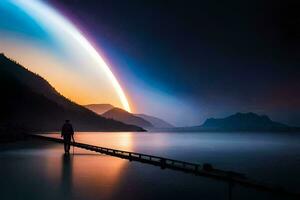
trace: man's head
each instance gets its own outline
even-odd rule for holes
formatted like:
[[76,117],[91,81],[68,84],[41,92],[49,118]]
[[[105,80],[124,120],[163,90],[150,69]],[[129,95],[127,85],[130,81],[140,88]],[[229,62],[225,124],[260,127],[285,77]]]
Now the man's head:
[[70,123],[70,120],[65,120],[65,123]]

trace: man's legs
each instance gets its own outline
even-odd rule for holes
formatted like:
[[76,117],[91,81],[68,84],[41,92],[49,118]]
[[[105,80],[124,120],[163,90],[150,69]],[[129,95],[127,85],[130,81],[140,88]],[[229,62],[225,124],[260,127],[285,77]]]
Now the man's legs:
[[66,154],[67,152],[67,143],[68,142],[64,141],[64,150]]
[[70,140],[68,140],[67,145],[67,151],[69,154],[70,148]]
[[69,153],[70,146],[68,142],[66,140],[64,143],[64,147],[65,153]]
[[69,153],[70,149],[70,146],[71,138],[67,137],[64,137],[64,147],[65,153]]

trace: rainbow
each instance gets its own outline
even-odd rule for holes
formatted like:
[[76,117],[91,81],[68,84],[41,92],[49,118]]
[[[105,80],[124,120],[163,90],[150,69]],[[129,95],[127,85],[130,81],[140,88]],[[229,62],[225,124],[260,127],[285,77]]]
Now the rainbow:
[[131,110],[126,96],[121,86],[109,67],[101,56],[84,35],[80,32],[78,28],[62,15],[48,5],[38,0],[11,0],[12,3],[26,12],[30,16],[42,23],[49,25],[50,22],[52,26],[60,28],[61,32],[68,35],[71,38],[86,51],[91,58],[96,62],[99,67],[101,67],[111,82],[115,90],[119,97],[123,107],[126,111],[131,112]]

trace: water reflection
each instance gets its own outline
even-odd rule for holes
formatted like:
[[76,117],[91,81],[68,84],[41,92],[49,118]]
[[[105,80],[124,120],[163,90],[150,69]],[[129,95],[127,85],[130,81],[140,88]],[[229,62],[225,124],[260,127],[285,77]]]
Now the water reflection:
[[[67,199],[77,198],[82,199],[91,199],[95,197],[105,199],[110,199],[119,183],[120,179],[122,179],[122,173],[124,173],[124,169],[128,162],[127,160],[118,159],[108,156],[96,154],[76,148],[75,149],[75,153],[68,155],[63,154],[61,161],[61,189],[63,193],[63,197]],[[56,173],[55,170],[52,172]]]
[[[144,199],[193,199],[197,198],[206,199],[226,199],[232,196],[233,199],[277,199],[267,194],[258,192],[235,185],[232,195],[229,191],[228,184],[205,178],[185,174],[169,170],[161,170],[160,168],[108,156],[76,148],[74,150],[74,155],[64,156],[63,145],[38,141],[39,145],[35,146],[27,140],[21,147],[3,152],[0,151],[0,176],[4,181],[0,181],[0,187],[1,199],[85,199]],[[244,172],[251,177],[286,186],[298,192],[300,183],[298,177],[300,176],[298,168],[299,164],[300,136],[289,137],[285,135],[250,135],[218,134],[204,133],[200,134],[152,133],[80,133],[75,136],[77,141],[96,145],[165,156],[200,163],[209,162],[218,167]]]
[[101,134],[101,138],[100,136],[99,138],[97,133],[88,133],[82,132],[84,133],[75,134],[75,140],[79,142],[91,144],[100,146],[104,147],[122,149],[122,150],[131,151],[133,150],[133,139],[134,133],[130,132],[118,133],[113,133]]
[[[113,194],[118,185],[129,162],[128,160],[117,159],[110,156],[102,155],[97,153],[84,150],[76,147],[73,152],[72,148],[69,156],[63,154],[63,145],[58,145],[56,149],[60,147],[60,155],[62,155],[61,162],[57,164],[57,160],[54,160],[52,156],[47,157],[48,169],[48,175],[50,179],[56,179],[58,170],[58,166],[61,170],[61,189],[64,195],[67,199],[71,197],[76,198],[93,198],[96,196],[100,198],[109,199]],[[101,138],[97,137],[97,134],[93,133],[85,133],[75,134],[75,141],[85,143],[92,144],[105,147],[122,149],[129,151],[133,151],[132,138],[133,133],[126,133],[117,134],[111,133],[103,134]],[[59,138],[59,134],[51,134],[48,136]]]
[[73,156],[67,155],[68,154],[63,154],[62,157],[62,166],[61,183],[61,187],[63,191],[63,197],[66,199],[71,199],[72,189],[72,179],[73,173],[72,175],[73,169],[73,164],[72,162]]
[[[109,148],[113,148],[120,149],[128,151],[132,151],[134,143],[133,142],[135,133],[131,132],[111,132],[101,133],[85,132],[81,132],[79,133],[75,133],[74,137],[76,142],[86,143]],[[60,138],[60,134],[45,134],[50,137]]]

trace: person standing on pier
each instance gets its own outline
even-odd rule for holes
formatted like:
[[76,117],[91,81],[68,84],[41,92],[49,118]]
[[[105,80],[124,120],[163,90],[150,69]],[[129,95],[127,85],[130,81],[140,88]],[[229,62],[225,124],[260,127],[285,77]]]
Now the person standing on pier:
[[64,141],[64,149],[66,154],[69,154],[70,148],[70,143],[72,138],[74,142],[75,141],[74,138],[74,132],[73,127],[69,120],[66,120],[62,127],[61,132],[61,137],[63,137]]

